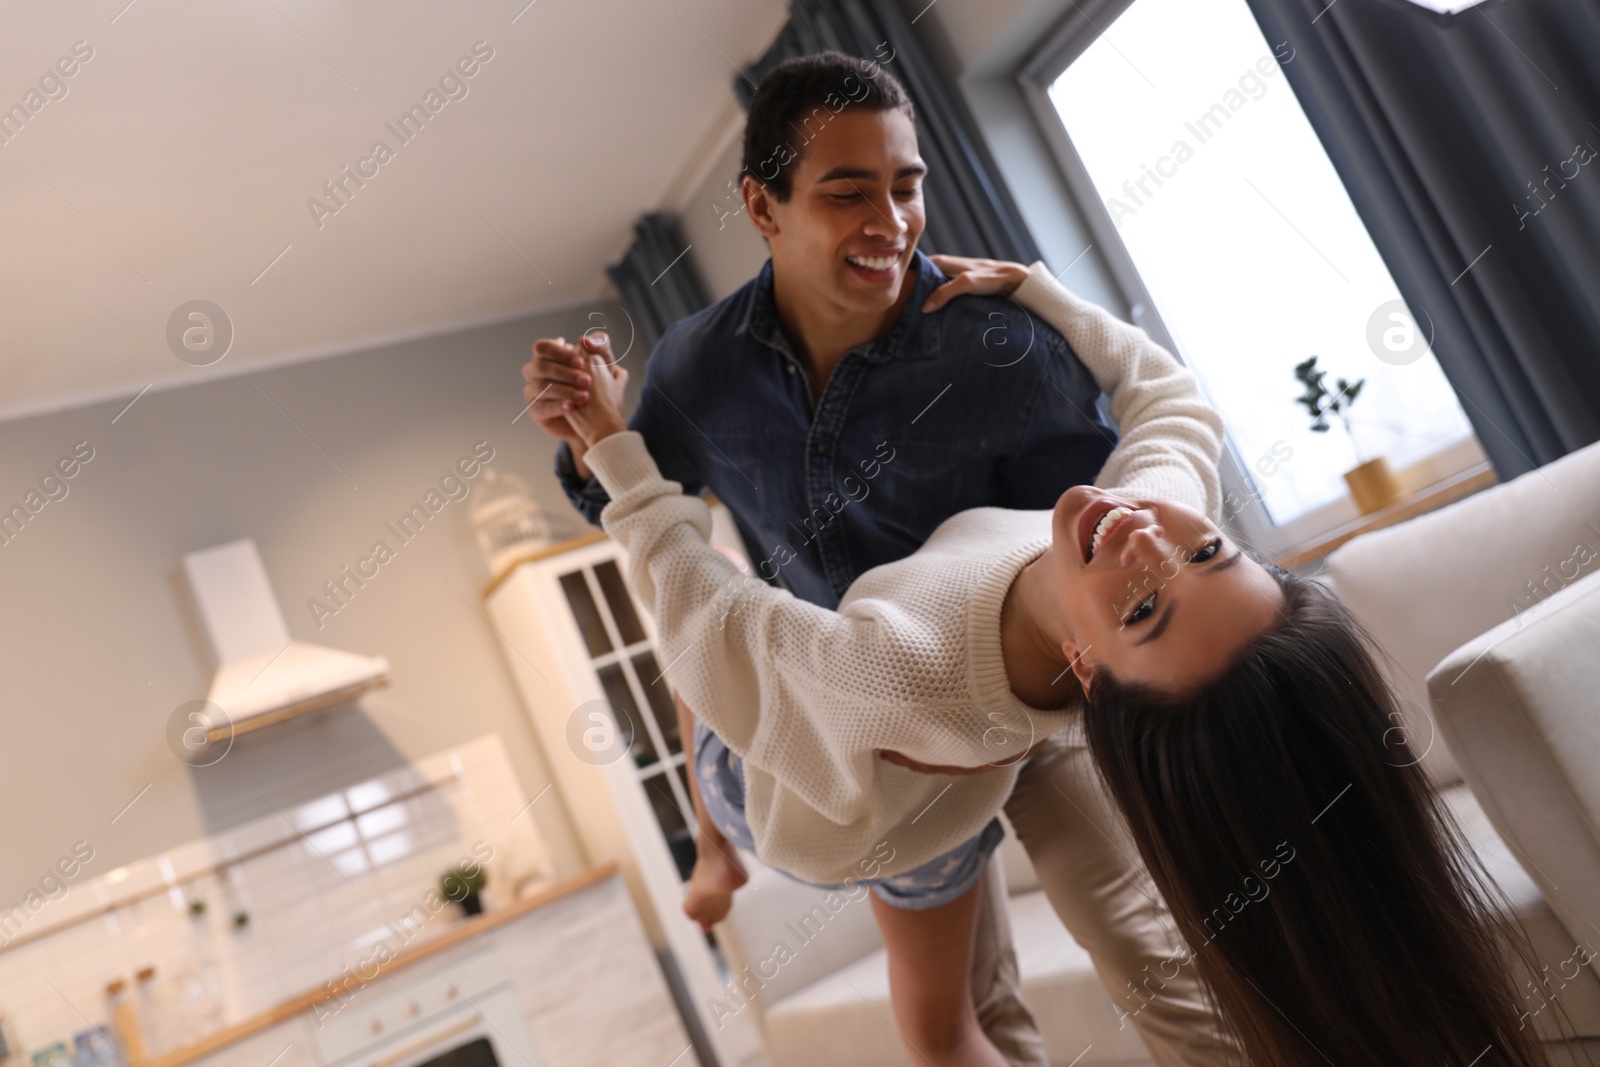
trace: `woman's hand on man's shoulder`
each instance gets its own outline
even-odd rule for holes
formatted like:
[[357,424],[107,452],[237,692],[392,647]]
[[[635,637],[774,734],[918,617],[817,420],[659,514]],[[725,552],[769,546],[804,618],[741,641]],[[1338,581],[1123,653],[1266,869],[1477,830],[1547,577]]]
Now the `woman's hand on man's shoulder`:
[[936,311],[958,295],[994,295],[1009,298],[1029,275],[1028,267],[1018,263],[989,259],[943,255],[932,255],[931,261],[951,279],[930,293],[921,310],[925,313]]

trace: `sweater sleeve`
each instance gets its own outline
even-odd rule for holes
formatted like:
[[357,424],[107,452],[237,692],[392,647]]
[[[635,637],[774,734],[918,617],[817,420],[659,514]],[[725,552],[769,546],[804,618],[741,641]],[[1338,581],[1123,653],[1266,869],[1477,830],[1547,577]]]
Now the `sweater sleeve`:
[[1220,520],[1222,498],[1218,466],[1224,442],[1224,424],[1219,412],[1204,397],[1197,376],[1142,330],[1119,320],[1101,308],[1078,297],[1054,279],[1043,262],[1035,262],[1012,298],[1040,316],[1064,336],[1109,399],[1110,412],[1118,425],[1119,440],[1093,484],[1149,498],[1176,500],[1198,509],[1214,521]]
[[[804,805],[839,823],[852,822],[873,804],[867,793],[876,770],[859,744],[861,725],[870,717],[887,726],[885,742],[916,747],[912,719],[883,714],[889,706],[918,702],[917,682],[880,666],[903,663],[888,604],[862,599],[833,612],[744,574],[709,543],[710,512],[703,500],[683,494],[678,483],[663,479],[640,434],[630,431],[607,437],[588,451],[587,460],[611,498],[601,514],[602,526],[626,549],[631,589],[656,622],[667,679],[695,714],[749,764],[768,772]],[[904,718],[908,736],[902,741],[892,724]],[[908,751],[909,756],[935,761],[938,753]]]

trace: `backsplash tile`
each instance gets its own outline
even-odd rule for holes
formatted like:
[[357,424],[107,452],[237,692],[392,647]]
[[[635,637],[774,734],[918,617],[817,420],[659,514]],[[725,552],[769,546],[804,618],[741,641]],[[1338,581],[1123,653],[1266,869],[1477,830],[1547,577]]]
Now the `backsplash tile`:
[[[392,946],[438,935],[457,919],[457,908],[431,914],[422,906],[443,871],[471,855],[473,843],[484,839],[495,852],[489,868],[492,889],[506,893],[511,880],[551,878],[548,854],[532,819],[516,817],[527,802],[499,736],[492,734],[334,793],[76,883],[37,928],[53,930],[45,937],[0,952],[0,1007],[22,1056],[60,1039],[70,1047],[72,1034],[106,1019],[104,984],[117,976],[132,981],[139,967],[156,966],[156,994],[175,997],[180,974],[211,988],[217,1002],[216,1019],[226,1026],[342,976],[386,937]],[[74,926],[61,923],[115,903],[113,910]],[[203,1036],[192,1028],[170,1039],[180,1044]],[[231,866],[179,882],[225,862]],[[239,912],[249,915],[245,926],[234,925]],[[192,901],[204,901],[204,911],[192,913]],[[163,890],[137,900],[129,899],[147,890]]]

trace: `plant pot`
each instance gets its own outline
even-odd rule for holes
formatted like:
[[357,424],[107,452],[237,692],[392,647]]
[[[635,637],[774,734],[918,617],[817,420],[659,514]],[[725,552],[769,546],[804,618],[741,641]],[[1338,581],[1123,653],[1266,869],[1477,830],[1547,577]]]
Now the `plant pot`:
[[475,891],[468,894],[458,901],[465,915],[470,916],[478,915],[483,911],[483,907],[480,894]]
[[1385,457],[1381,456],[1357,466],[1343,475],[1360,513],[1364,515],[1372,513],[1399,501],[1405,497],[1405,492]]

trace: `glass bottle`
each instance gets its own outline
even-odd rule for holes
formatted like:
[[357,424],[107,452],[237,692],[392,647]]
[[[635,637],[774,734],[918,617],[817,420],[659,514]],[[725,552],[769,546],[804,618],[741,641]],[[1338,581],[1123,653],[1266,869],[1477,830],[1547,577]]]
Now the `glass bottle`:
[[134,995],[139,1019],[142,1029],[142,1040],[148,1057],[155,1057],[166,1051],[170,1045],[167,1039],[168,1023],[168,1006],[162,1003],[161,991],[156,980],[156,968],[152,965],[147,965],[136,971]]
[[137,1064],[148,1059],[148,1050],[137,1004],[124,979],[118,978],[107,984],[106,988],[109,1016],[123,1055],[130,1063]]

